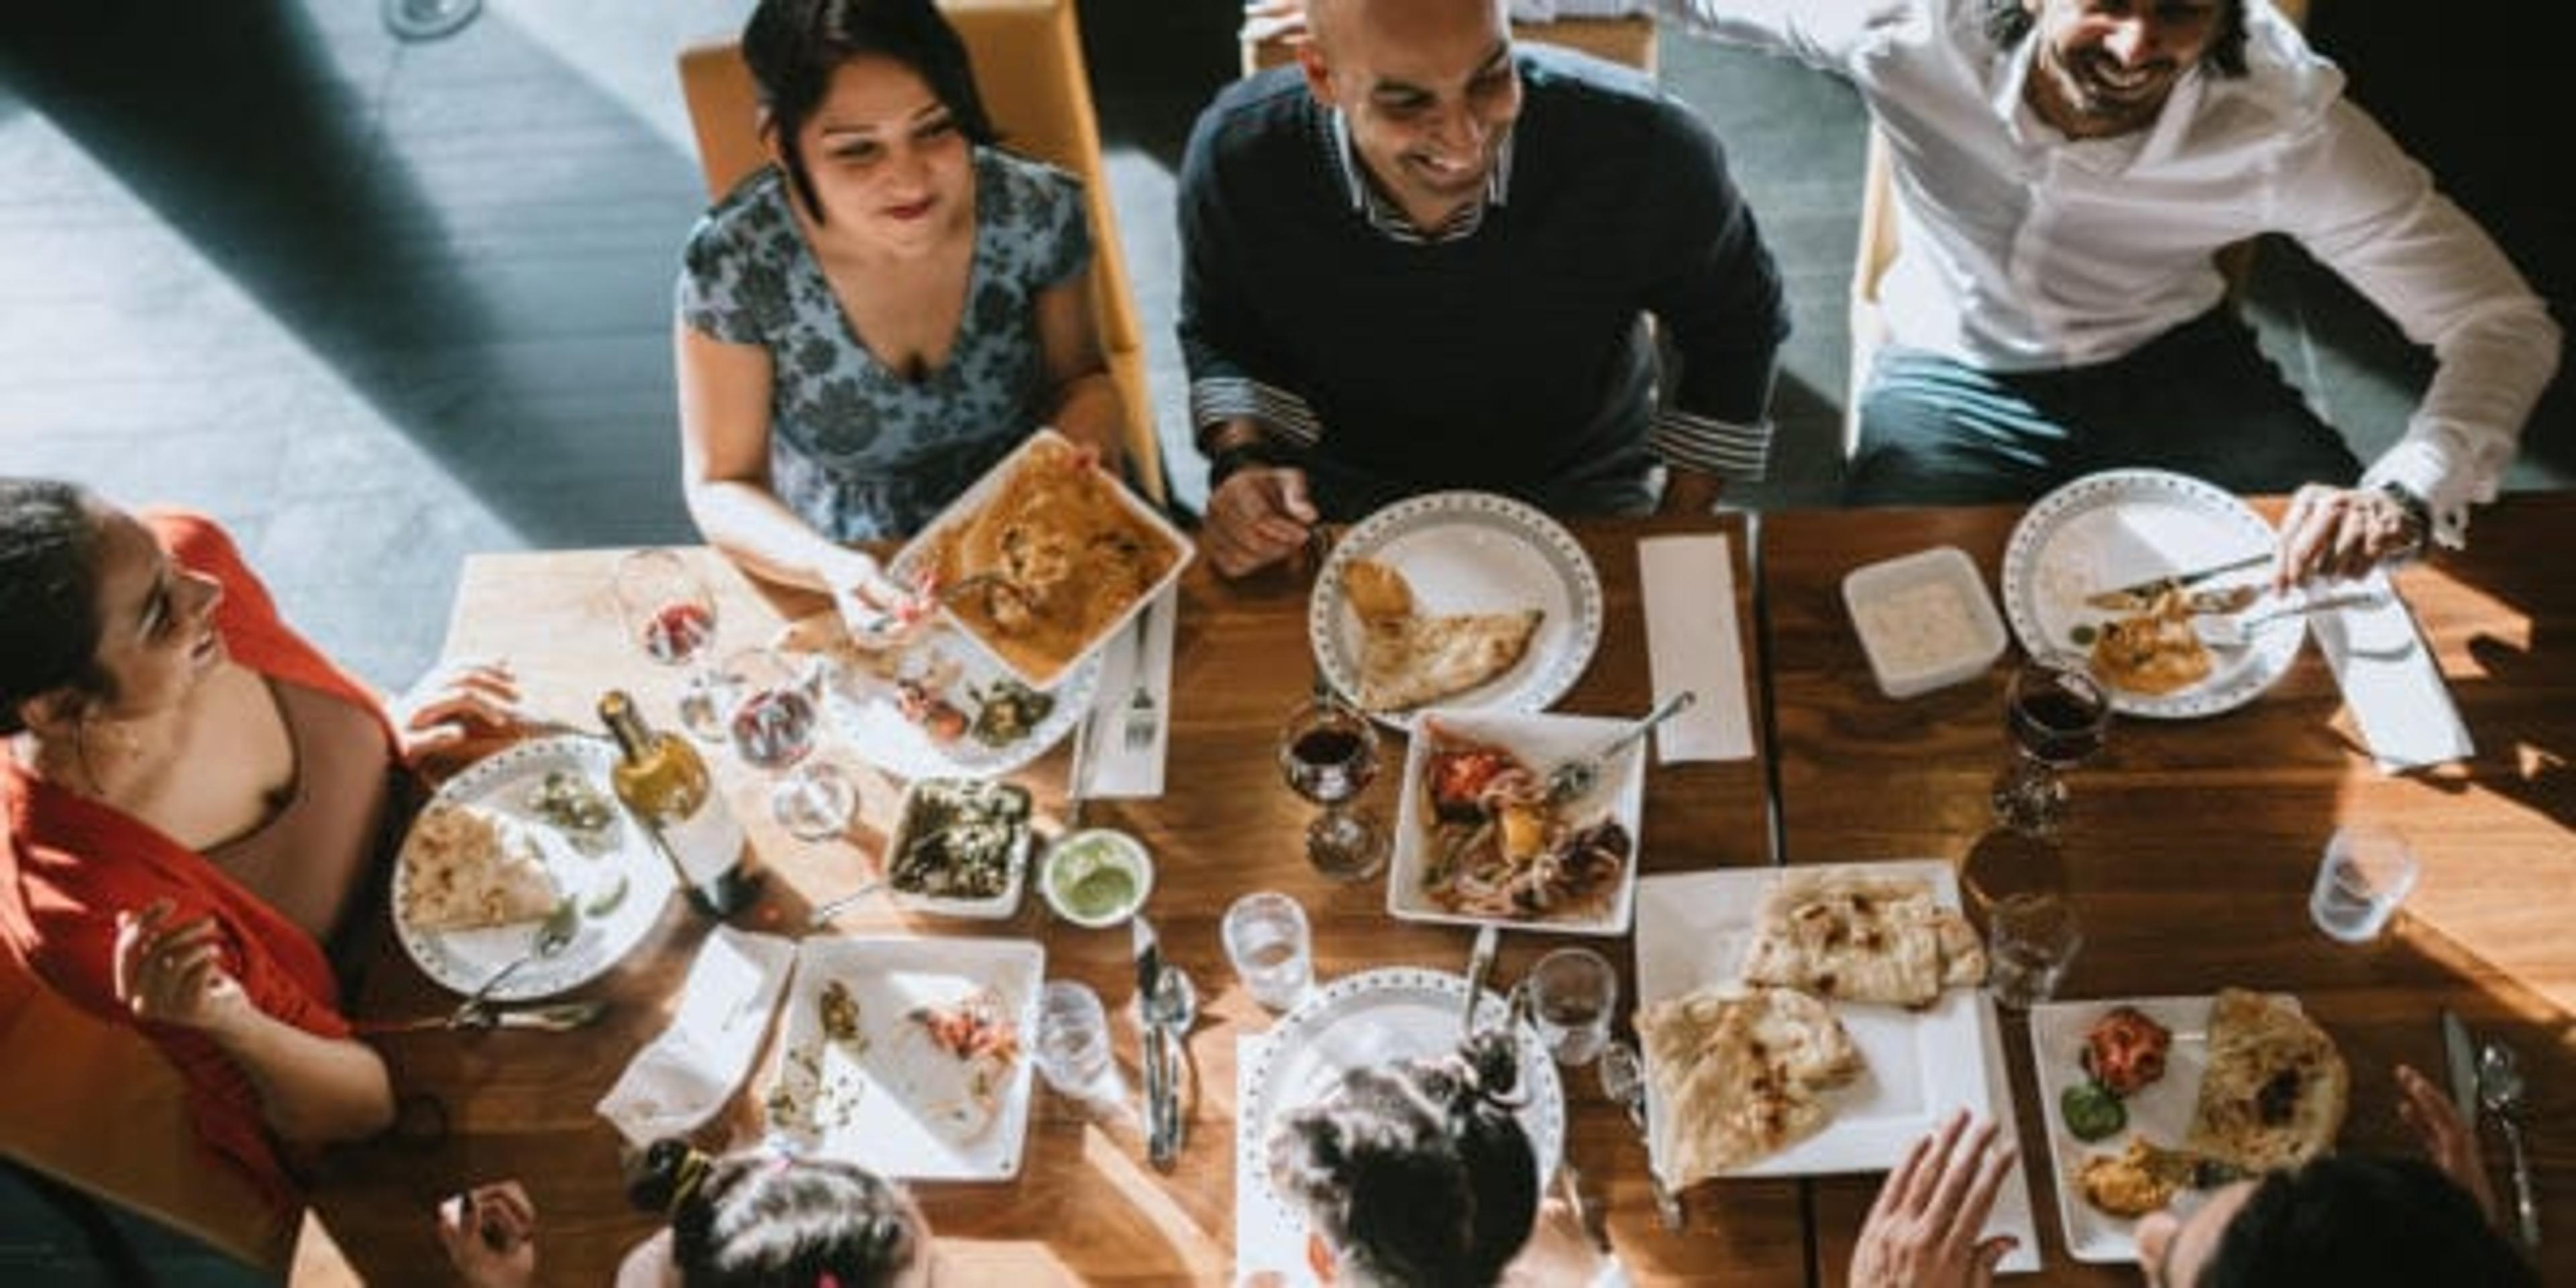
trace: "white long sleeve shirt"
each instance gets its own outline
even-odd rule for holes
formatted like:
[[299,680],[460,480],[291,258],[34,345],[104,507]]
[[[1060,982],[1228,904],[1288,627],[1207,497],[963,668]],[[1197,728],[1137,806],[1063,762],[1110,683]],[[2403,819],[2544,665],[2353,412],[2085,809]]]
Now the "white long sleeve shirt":
[[2342,96],[2344,76],[2263,0],[2247,0],[2246,76],[2185,74],[2151,127],[2112,138],[2071,141],[2024,104],[2034,40],[2000,49],[1985,32],[1976,0],[1663,0],[1669,11],[1704,33],[1788,55],[1852,81],[1890,145],[1899,249],[1880,285],[1881,308],[1892,340],[1992,371],[2073,367],[2118,357],[2218,304],[2227,289],[2211,258],[2216,249],[2263,231],[2290,235],[2436,354],[2436,372],[2402,439],[2369,468],[2363,483],[2399,482],[2431,505],[2436,540],[2460,545],[2470,502],[2492,500],[2530,411],[2558,366],[2561,337],[2542,303],[2491,240],[2372,119]]

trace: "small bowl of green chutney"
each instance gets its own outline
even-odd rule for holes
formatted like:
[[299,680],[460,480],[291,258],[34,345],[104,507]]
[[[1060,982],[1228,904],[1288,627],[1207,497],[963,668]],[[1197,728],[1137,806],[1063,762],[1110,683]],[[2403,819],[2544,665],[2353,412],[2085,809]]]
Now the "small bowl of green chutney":
[[1065,920],[1087,928],[1110,928],[1126,921],[1143,905],[1153,886],[1154,865],[1144,845],[1130,834],[1115,829],[1098,828],[1072,832],[1057,839],[1047,851],[1041,869],[1041,892],[1048,905]]

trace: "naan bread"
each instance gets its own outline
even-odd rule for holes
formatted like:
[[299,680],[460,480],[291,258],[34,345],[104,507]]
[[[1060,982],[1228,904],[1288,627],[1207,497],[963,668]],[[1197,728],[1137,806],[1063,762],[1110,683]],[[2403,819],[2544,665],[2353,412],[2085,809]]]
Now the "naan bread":
[[1976,934],[1958,911],[1937,904],[1929,881],[1827,870],[1791,871],[1776,884],[1758,912],[1742,975],[1746,983],[1798,989],[1827,998],[1920,1007],[1934,1002],[1948,985],[1979,985],[1986,975],[1986,957]]
[[1362,625],[1359,702],[1365,709],[1382,712],[1403,711],[1470,690],[1507,671],[1521,660],[1545,614],[1539,609],[1467,614],[1427,614],[1419,611],[1409,586],[1395,569],[1367,560],[1351,560],[1343,574],[1345,598]]
[[480,928],[540,919],[552,914],[562,900],[530,827],[515,818],[462,804],[434,804],[418,816],[403,852],[404,876],[399,902],[404,923],[423,930],[444,931]]
[[2295,1167],[2332,1146],[2348,1110],[2348,1070],[2333,1042],[2315,1023],[2285,1001],[2245,990],[2227,989],[2215,998],[2208,1027],[2208,1060],[2187,1141],[2188,1148],[2255,1171]]
[[1822,1093],[1853,1081],[1864,1069],[1863,1058],[1829,1007],[1814,997],[1786,989],[1709,989],[1646,1006],[1635,1017],[1647,1068],[1662,1108],[1655,1145],[1664,1178],[1677,1189],[1766,1157],[1821,1131],[1832,1115]]
[[2144,614],[2102,622],[2090,651],[2090,669],[2097,678],[2121,690],[2148,695],[2165,695],[2196,685],[2211,674],[2214,664],[2211,655],[2190,624],[2193,608],[2188,596],[2170,590],[2159,597],[2153,609]]

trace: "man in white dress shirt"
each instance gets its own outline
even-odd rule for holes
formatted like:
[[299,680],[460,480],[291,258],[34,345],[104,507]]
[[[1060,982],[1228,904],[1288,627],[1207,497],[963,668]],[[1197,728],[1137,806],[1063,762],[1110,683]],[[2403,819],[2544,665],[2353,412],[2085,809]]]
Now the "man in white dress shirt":
[[[1866,390],[1848,497],[1860,503],[1960,503],[2027,499],[2091,469],[2128,465],[2173,468],[2242,492],[2294,492],[2275,576],[2283,585],[2313,574],[2352,575],[2430,542],[2460,546],[2470,503],[2492,499],[2528,414],[2557,367],[2561,337],[2544,306],[2488,236],[2343,92],[2343,78],[2267,0],[1662,0],[1699,31],[1783,53],[1852,82],[1890,145],[1900,247],[1879,288],[1889,335]],[[2288,234],[2435,353],[2436,372],[2401,441],[2366,469],[2260,352],[2253,333],[2231,310],[2213,252],[2262,231]]]

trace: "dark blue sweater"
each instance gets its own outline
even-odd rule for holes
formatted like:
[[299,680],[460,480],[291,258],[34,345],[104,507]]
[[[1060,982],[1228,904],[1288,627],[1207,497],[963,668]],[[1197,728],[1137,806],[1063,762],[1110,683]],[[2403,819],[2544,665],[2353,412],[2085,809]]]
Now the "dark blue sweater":
[[1384,236],[1354,210],[1329,156],[1330,121],[1291,66],[1233,84],[1200,116],[1187,149],[1178,207],[1186,260],[1180,333],[1193,382],[1245,378],[1304,399],[1322,429],[1311,456],[1397,482],[1403,491],[1469,485],[1545,497],[1548,483],[1622,457],[1642,472],[1652,456],[1713,469],[1719,465],[1667,433],[1650,439],[1655,361],[1640,317],[1652,314],[1679,359],[1670,405],[1691,414],[1747,427],[1763,420],[1778,346],[1789,328],[1776,271],[1706,124],[1633,72],[1577,55],[1525,46],[1515,52],[1524,88],[1508,194],[1473,234],[1454,242],[1412,246]]

